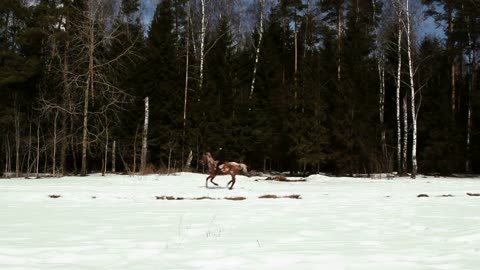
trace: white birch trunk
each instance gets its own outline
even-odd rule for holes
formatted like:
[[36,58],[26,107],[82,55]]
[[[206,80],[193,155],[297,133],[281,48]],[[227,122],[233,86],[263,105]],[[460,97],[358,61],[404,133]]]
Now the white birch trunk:
[[258,41],[256,46],[255,61],[253,73],[252,80],[250,88],[250,93],[249,98],[251,99],[253,95],[255,85],[256,75],[258,67],[260,52],[261,43],[263,38],[263,20],[264,4],[264,0],[259,0],[260,6],[260,11],[259,32],[259,36]]
[[188,171],[191,165],[191,163],[193,159],[193,152],[194,151],[190,150],[188,157],[185,164],[186,164],[185,167]]
[[148,152],[147,145],[148,130],[149,112],[149,99],[147,96],[144,100],[145,104],[145,108],[144,125],[142,137],[141,161],[141,174],[145,173],[147,156],[147,150]]
[[412,53],[411,28],[411,21],[410,19],[411,15],[409,11],[409,0],[406,0],[406,12],[407,26],[406,24],[407,30],[406,29],[407,46],[408,64],[409,72],[410,86],[411,104],[412,130],[412,151],[411,155],[412,163],[412,169],[411,178],[414,179],[416,178],[417,170],[417,159],[416,155],[417,139],[417,116],[416,101],[415,96],[416,94],[414,82],[413,60]]
[[401,140],[402,136],[401,131],[400,108],[400,99],[401,77],[402,60],[401,53],[401,47],[402,35],[403,31],[402,30],[401,21],[402,11],[400,2],[398,2],[397,13],[398,32],[397,43],[397,55],[398,63],[397,67],[396,84],[396,99],[395,97],[396,105],[396,111],[397,133],[397,167],[400,172],[398,173],[403,173],[402,168],[401,157],[402,151]]
[[200,67],[199,71],[200,75],[199,82],[199,89],[201,90],[203,86],[204,68],[205,48],[205,37],[206,33],[205,10],[205,1],[207,0],[201,0],[201,23],[200,44]]

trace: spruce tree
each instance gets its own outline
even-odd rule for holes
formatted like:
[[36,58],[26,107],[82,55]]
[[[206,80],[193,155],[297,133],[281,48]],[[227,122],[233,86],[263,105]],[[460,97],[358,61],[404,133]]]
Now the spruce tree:
[[157,6],[147,38],[145,50],[143,55],[145,59],[142,65],[140,78],[143,83],[142,98],[148,96],[150,100],[150,127],[149,131],[150,135],[149,146],[151,157],[150,161],[155,164],[159,164],[166,167],[169,151],[177,148],[180,144],[183,110],[183,105],[182,86],[176,83],[181,80],[178,75],[176,61],[175,48],[177,40],[174,30],[175,23],[172,2],[171,0],[162,0]]

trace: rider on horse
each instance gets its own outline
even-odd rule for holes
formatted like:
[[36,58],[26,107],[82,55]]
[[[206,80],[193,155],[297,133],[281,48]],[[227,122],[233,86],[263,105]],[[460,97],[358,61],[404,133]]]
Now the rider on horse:
[[208,187],[208,181],[217,186],[219,185],[213,181],[217,174],[230,174],[232,178],[228,183],[227,186],[230,189],[232,189],[236,181],[235,176],[240,173],[247,176],[250,176],[246,165],[242,163],[232,162],[226,162],[224,156],[225,156],[223,148],[219,148],[217,153],[219,160],[214,160],[210,152],[206,152],[202,157],[202,162],[208,166],[209,171],[209,175],[206,179],[205,186]]
[[221,166],[224,162],[225,164],[225,151],[221,146],[216,153],[215,156],[217,159],[217,170],[220,170],[220,164]]

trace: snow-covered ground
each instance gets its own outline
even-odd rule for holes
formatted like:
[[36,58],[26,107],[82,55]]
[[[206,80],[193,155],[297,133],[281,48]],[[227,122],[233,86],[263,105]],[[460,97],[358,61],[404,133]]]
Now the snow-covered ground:
[[[480,179],[419,178],[415,180],[404,179],[386,180],[335,178],[317,175],[309,177],[307,182],[290,183],[269,181],[254,181],[261,177],[239,178],[233,190],[223,188],[230,179],[226,176],[216,177],[222,188],[204,188],[206,175],[185,173],[171,176],[108,176],[70,177],[34,180],[16,179],[0,179],[0,269],[30,270],[123,269],[312,269],[410,270],[415,269],[480,269],[480,198],[465,193],[480,193]],[[296,194],[301,195],[301,199],[262,199],[258,197],[267,194],[282,196]],[[181,197],[185,200],[157,200],[156,196]],[[220,200],[189,200],[206,196]],[[224,197],[245,197],[245,200],[225,200]],[[428,194],[429,197],[417,198],[418,194]],[[56,200],[48,195],[62,195]]]

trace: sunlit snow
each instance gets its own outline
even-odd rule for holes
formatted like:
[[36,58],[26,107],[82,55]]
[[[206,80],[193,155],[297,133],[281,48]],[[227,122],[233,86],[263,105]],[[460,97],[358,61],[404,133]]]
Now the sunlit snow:
[[[428,269],[480,269],[480,197],[466,195],[480,192],[480,179],[419,177],[416,181],[404,178],[378,180],[368,179],[336,178],[317,175],[308,177],[306,182],[291,183],[261,180],[265,177],[239,177],[233,190],[225,189],[229,176],[220,176],[215,179],[223,188],[204,188],[206,175],[185,173],[171,176],[121,176],[117,175],[55,178],[34,180],[18,179],[0,179],[0,269],[16,270],[53,269],[69,270],[82,269],[206,269],[326,269],[397,270]],[[280,196],[301,195],[301,199],[262,199],[258,197],[268,194]],[[170,196],[184,200],[157,200],[156,196]],[[191,200],[203,196],[218,200]],[[225,198],[246,197],[236,202]],[[56,200],[49,195],[61,195]],[[430,196],[418,198],[419,193]]]

